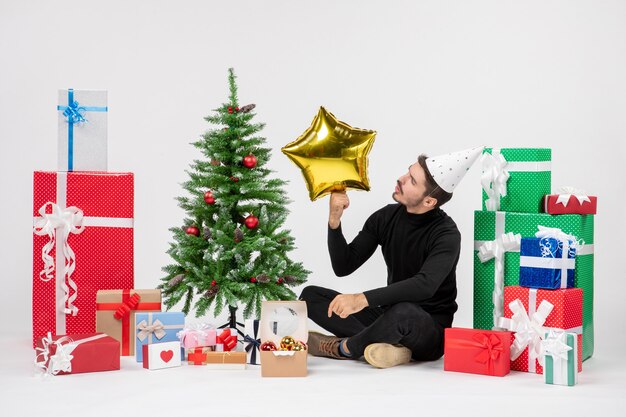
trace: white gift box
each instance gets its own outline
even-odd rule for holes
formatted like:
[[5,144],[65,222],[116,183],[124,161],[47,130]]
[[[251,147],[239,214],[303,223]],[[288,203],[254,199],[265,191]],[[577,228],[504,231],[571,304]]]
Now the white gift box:
[[143,367],[152,370],[177,367],[181,366],[181,349],[179,341],[173,341],[171,342],[156,343],[143,345]]
[[260,348],[261,343],[259,330],[260,320],[254,319],[246,319],[245,321],[243,346],[247,354],[247,364],[261,365]]
[[68,89],[59,91],[57,111],[58,115],[58,171],[107,171],[107,91],[97,91]]

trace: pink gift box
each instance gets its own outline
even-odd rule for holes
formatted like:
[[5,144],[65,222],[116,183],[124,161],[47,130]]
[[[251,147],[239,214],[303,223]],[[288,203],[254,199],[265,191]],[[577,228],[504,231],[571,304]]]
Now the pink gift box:
[[183,330],[177,333],[177,335],[180,340],[181,345],[186,349],[192,349],[198,347],[202,347],[215,346],[217,342],[216,339],[217,334],[215,329],[205,324],[196,325],[187,327]]

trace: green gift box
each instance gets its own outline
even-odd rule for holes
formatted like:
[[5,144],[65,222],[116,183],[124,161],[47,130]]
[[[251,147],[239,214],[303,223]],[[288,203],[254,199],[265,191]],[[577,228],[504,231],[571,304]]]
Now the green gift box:
[[544,333],[544,339],[542,342],[542,353],[544,356],[544,380],[546,384],[552,384],[570,386],[575,386],[578,382],[578,375],[577,362],[578,348],[577,335],[574,333],[568,333],[556,331]]
[[540,213],[543,196],[551,194],[551,148],[488,148],[483,151],[482,162],[483,173],[481,179],[483,200],[482,204],[483,210],[529,213]]
[[[577,253],[575,267],[575,287],[583,289],[583,361],[593,355],[593,278],[594,246],[593,241],[594,215],[560,215],[482,211],[475,211],[474,226],[474,329],[493,329],[496,316],[502,316],[503,286],[519,286],[520,257],[519,248],[507,250],[505,242],[504,252],[498,254],[499,262],[495,258],[482,262],[479,256],[480,251],[494,245],[494,241],[507,233],[518,234],[522,237],[534,237],[539,225],[560,229],[564,232],[582,240],[584,243]],[[496,280],[502,281],[496,286]],[[499,273],[502,279],[497,278]]]

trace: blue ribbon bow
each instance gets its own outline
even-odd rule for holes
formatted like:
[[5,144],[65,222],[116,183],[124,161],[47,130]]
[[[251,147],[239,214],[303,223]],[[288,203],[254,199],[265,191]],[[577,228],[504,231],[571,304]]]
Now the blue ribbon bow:
[[81,107],[77,101],[69,101],[73,99],[73,97],[68,100],[68,105],[64,110],[63,115],[67,118],[66,122],[70,124],[86,122],[87,121],[84,116],[85,107]]

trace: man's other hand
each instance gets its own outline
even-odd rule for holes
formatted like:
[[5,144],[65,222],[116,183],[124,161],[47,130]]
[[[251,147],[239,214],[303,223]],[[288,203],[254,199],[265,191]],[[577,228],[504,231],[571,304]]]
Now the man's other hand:
[[329,204],[329,226],[333,229],[338,228],[343,214],[343,211],[349,207],[350,202],[348,197],[345,191],[340,192],[333,192],[330,197]]
[[336,296],[330,304],[328,310],[328,317],[332,317],[333,312],[341,318],[345,318],[352,314],[359,312],[369,305],[364,293],[359,294],[341,294]]

